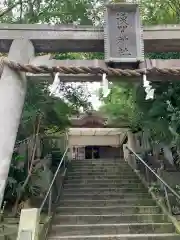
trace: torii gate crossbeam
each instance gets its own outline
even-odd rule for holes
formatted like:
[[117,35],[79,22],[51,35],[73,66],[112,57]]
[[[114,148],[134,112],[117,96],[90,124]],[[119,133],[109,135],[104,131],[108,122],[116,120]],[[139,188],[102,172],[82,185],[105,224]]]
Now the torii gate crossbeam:
[[[104,52],[104,32],[103,28],[88,26],[59,25],[52,26],[43,24],[0,24],[0,52],[8,52],[11,44],[14,39],[23,38],[28,39],[32,41],[36,52],[42,52],[46,53],[55,52]],[[143,27],[143,32],[144,48],[146,53],[151,52],[180,52],[180,25],[158,25],[156,26],[147,26]]]

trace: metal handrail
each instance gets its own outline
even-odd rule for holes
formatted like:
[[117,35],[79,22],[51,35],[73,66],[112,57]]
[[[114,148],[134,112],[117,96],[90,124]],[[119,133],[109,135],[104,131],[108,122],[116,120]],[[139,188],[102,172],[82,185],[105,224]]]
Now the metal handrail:
[[[137,154],[129,147],[127,145],[126,147],[130,152],[134,154],[137,159],[142,163],[143,163],[144,166],[149,169],[150,172],[153,173],[153,174],[165,187],[166,188],[175,196],[180,200],[180,195],[175,191],[161,178],[148,164]],[[166,193],[168,192],[166,191],[165,191]]]
[[41,212],[45,204],[48,197],[51,192],[52,188],[58,174],[62,164],[64,161],[64,159],[68,150],[69,147],[67,147],[63,155],[59,164],[52,180],[48,190],[40,207],[40,212]]

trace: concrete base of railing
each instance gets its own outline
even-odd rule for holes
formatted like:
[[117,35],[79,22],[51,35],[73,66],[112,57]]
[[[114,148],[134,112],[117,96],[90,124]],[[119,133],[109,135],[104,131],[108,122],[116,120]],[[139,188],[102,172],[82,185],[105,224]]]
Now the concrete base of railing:
[[135,156],[129,152],[128,147],[127,149],[128,145],[126,144],[124,144],[123,147],[123,152],[125,161],[128,162],[132,167],[133,165],[133,169],[137,169],[137,161]]
[[36,208],[32,208],[30,209],[22,209],[20,217],[19,227],[18,232],[17,240],[38,240],[39,228],[40,214],[40,210]]
[[146,188],[148,188],[149,192],[151,195],[153,199],[161,209],[163,213],[167,216],[168,216],[169,220],[173,223],[175,227],[177,232],[180,234],[180,223],[177,219],[176,217],[172,216],[173,215],[169,212],[162,199],[158,194],[154,193],[152,189],[148,187],[148,185],[146,181],[142,176],[142,175],[139,174],[141,173],[137,173],[136,171],[136,173]]
[[152,198],[157,204],[160,208],[162,210],[163,214],[165,214],[174,225],[176,229],[177,233],[179,233],[180,235],[180,223],[177,219],[176,217],[172,216],[172,215],[167,209],[167,208],[163,202],[162,198],[157,194],[153,192],[154,191],[150,188],[149,187],[145,179],[140,173],[139,171],[135,170],[131,164],[129,163],[130,166],[134,171],[142,182],[144,186],[148,189],[149,192],[152,197]]

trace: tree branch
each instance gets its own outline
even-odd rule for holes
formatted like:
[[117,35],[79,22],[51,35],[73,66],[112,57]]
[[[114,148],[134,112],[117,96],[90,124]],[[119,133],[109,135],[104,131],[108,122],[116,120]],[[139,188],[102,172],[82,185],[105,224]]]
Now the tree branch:
[[12,5],[2,12],[0,12],[0,17],[2,17],[9,12],[19,4],[20,4],[20,1]]

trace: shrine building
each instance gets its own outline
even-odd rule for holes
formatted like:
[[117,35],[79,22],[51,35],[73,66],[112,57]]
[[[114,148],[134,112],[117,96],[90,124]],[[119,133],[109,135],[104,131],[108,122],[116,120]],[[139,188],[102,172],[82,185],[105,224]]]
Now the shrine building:
[[126,136],[127,128],[121,128],[113,127],[109,122],[108,118],[104,117],[99,112],[93,111],[94,112],[89,112],[81,115],[77,117],[71,117],[71,128],[69,128],[68,139],[70,151],[69,153],[71,158],[76,160],[91,159],[110,159],[117,158],[121,157],[122,153],[122,145],[126,140]]

